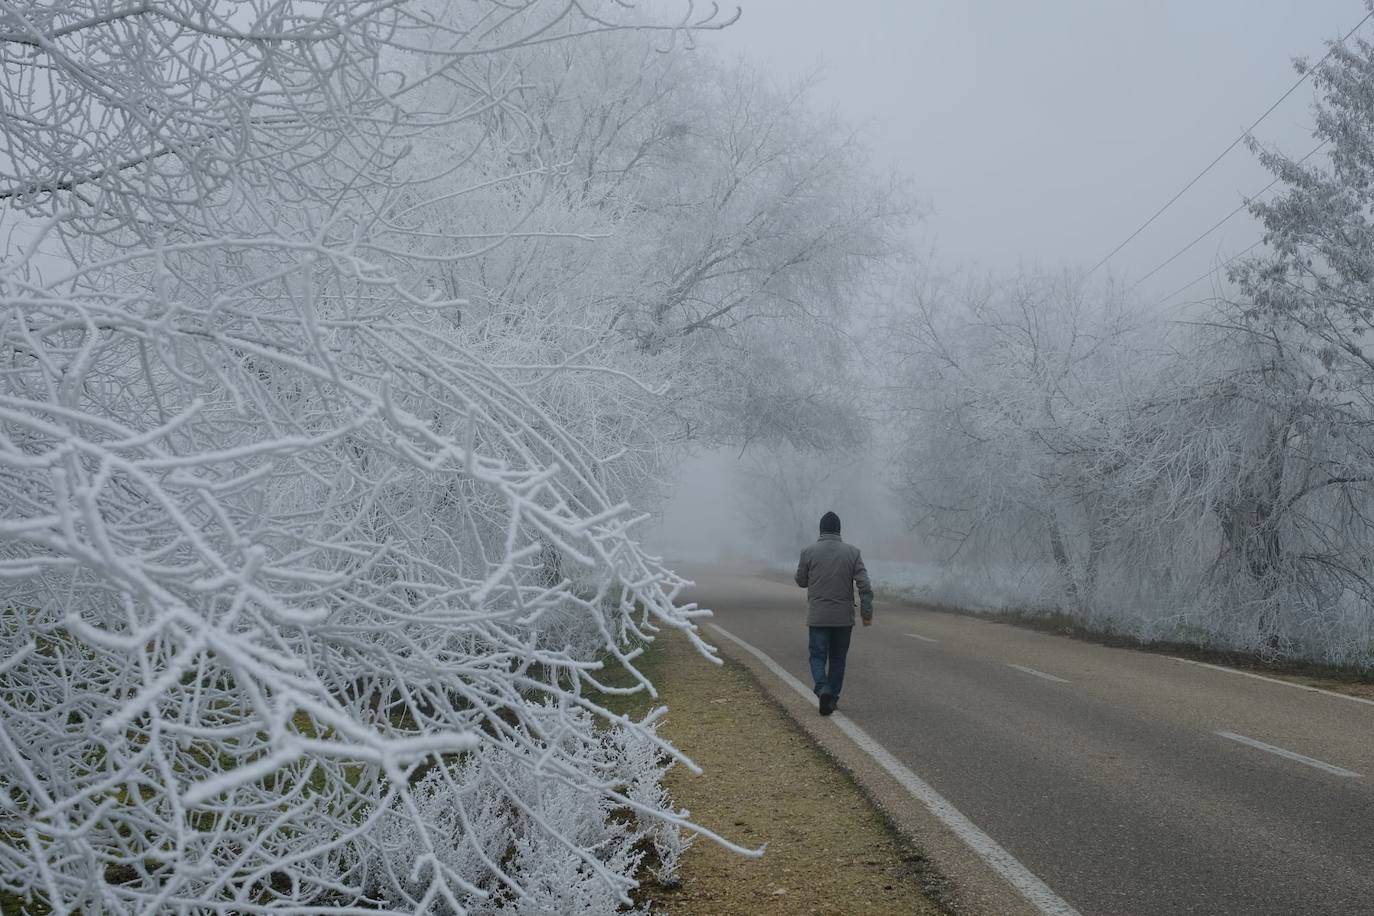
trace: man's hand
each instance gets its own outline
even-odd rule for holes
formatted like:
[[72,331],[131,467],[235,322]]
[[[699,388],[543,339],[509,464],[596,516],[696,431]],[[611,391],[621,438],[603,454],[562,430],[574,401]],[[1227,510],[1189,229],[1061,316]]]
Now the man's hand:
[[868,627],[872,625],[872,617],[862,617],[862,624],[864,627]]

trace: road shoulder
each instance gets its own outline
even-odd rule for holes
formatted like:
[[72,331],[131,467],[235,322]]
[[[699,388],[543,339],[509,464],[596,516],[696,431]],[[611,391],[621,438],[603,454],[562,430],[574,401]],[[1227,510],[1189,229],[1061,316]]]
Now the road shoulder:
[[669,709],[659,731],[705,770],[700,777],[676,766],[666,781],[676,804],[687,809],[694,820],[744,845],[768,844],[763,858],[745,859],[699,837],[683,856],[678,880],[672,887],[645,886],[643,896],[658,913],[723,916],[923,916],[975,912],[942,905],[943,883],[920,852],[892,828],[889,817],[853,779],[827,756],[749,669],[727,654],[725,666],[716,666],[696,655],[683,638],[665,634],[652,649],[652,677]]
[[[801,697],[751,654],[728,639],[716,639],[722,655],[747,671],[756,689],[765,694],[771,705],[786,715],[832,764],[848,774],[864,798],[879,812],[888,826],[909,848],[920,851],[918,872],[925,890],[945,911],[965,916],[1038,916],[1038,912],[927,808],[832,721],[820,717],[814,705]],[[798,653],[805,650],[804,642],[798,642]]]

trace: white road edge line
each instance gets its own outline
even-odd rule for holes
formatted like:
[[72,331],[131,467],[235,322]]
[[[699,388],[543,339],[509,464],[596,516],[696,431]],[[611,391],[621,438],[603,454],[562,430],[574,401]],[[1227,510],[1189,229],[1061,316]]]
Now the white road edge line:
[[1248,737],[1227,731],[1216,731],[1218,736],[1304,764],[1337,776],[1358,778],[1362,774],[1331,764]]
[[1042,672],[1022,665],[1008,663],[1009,667],[1024,673],[1053,682],[1066,684],[1070,682],[1066,679]]
[[1367,705],[1374,706],[1374,700],[1265,676],[1229,667],[1178,657],[1171,657],[1173,660],[1184,663],[1223,672],[1242,676],[1309,692],[1313,692]]
[[906,633],[905,635],[912,638],[926,642],[933,643],[938,643],[938,640],[930,637],[915,633]]
[[[1082,916],[1079,912],[1059,896],[1014,857],[864,731],[837,711],[829,719],[953,832],[968,847],[1020,893],[1031,904],[1044,916]],[[794,677],[768,655],[714,622],[712,628],[758,659],[775,675],[809,701],[814,701],[813,692]]]

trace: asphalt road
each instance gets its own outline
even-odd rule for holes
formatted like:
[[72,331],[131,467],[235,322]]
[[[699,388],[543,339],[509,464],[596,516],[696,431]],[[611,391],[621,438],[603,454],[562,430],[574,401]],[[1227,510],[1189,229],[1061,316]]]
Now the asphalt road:
[[[1081,914],[1374,914],[1374,704],[1299,689],[1149,653],[1110,648],[968,617],[880,602],[874,627],[855,630],[840,710]],[[761,650],[809,686],[803,590],[776,581],[693,570],[698,586],[688,597],[715,611],[715,622]]]

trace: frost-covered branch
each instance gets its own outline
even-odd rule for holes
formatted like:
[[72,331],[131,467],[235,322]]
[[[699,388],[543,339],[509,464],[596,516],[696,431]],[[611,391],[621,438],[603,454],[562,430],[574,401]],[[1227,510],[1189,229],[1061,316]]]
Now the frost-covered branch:
[[[639,548],[631,502],[663,460],[658,379],[591,327],[584,300],[512,296],[486,316],[505,332],[485,334],[455,276],[526,239],[585,245],[598,233],[537,225],[551,206],[550,169],[514,162],[500,120],[538,121],[519,105],[518,55],[617,27],[706,27],[693,8],[657,23],[625,2],[178,2],[148,8],[3,2],[0,25],[14,51],[0,67],[0,166],[10,208],[49,226],[8,251],[0,275],[0,816],[0,888],[61,912],[535,912],[566,896],[602,913],[626,903],[649,846],[671,872],[685,820],[661,791],[663,767],[686,759],[643,722],[612,714],[598,699],[607,690],[654,690],[635,661],[663,628],[680,631],[709,657],[693,622],[705,612],[679,602],[683,581]],[[549,290],[566,281],[568,262],[524,252],[520,268]],[[394,214],[451,193],[448,220]],[[481,251],[453,250],[461,237],[477,240]]]

